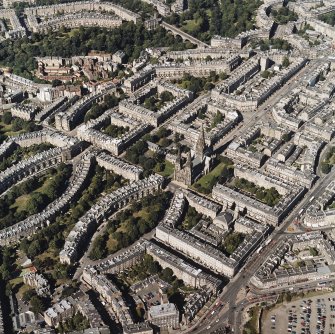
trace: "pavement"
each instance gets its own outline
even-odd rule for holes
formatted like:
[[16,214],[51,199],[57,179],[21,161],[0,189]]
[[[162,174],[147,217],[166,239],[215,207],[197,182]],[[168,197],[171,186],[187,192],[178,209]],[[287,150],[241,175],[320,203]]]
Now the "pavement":
[[[215,150],[218,151],[223,147],[229,142],[243,133],[248,128],[256,124],[260,120],[264,121],[268,120],[272,120],[272,116],[271,112],[273,106],[281,100],[284,96],[288,95],[291,91],[299,86],[304,79],[303,75],[308,71],[311,71],[318,66],[322,62],[318,58],[317,60],[313,60],[303,68],[301,70],[298,74],[294,76],[282,87],[278,90],[265,101],[257,110],[253,115],[243,113],[243,120],[236,128],[223,138],[220,142],[215,145]],[[299,78],[297,81],[297,76]]]
[[[253,253],[246,265],[227,285],[223,290],[214,303],[222,303],[226,305],[221,311],[212,318],[208,316],[214,310],[211,308],[191,327],[184,332],[186,333],[190,332],[195,333],[206,333],[214,331],[221,327],[223,323],[227,323],[233,326],[236,334],[239,330],[239,327],[235,325],[236,308],[247,302],[243,299],[238,305],[236,302],[238,293],[247,286],[250,279],[270,254],[282,236],[287,233],[286,230],[292,223],[296,219],[300,217],[299,211],[305,211],[309,205],[311,198],[316,197],[322,193],[326,187],[335,176],[335,169],[325,177],[319,179],[311,190],[307,193],[299,204],[293,208],[289,215],[284,220],[274,231],[271,235],[272,241],[269,245],[265,246],[260,254]],[[296,87],[301,84],[302,80],[305,80],[304,74],[316,67],[320,64],[321,60],[316,60],[311,62],[307,65],[285,85],[265,102],[259,109],[256,117],[243,124],[237,131],[233,131],[226,140],[228,141],[244,131],[247,128],[254,124],[260,119],[268,117],[272,118],[269,106],[272,106]]]
[[[271,236],[272,242],[264,247],[261,253],[254,253],[249,259],[245,266],[226,286],[210,308],[193,326],[184,331],[186,333],[190,332],[197,333],[208,333],[219,329],[223,323],[227,323],[233,326],[236,334],[239,330],[240,316],[240,310],[250,303],[245,295],[245,289],[250,279],[266,259],[271,253],[279,241],[286,232],[287,227],[298,217],[301,210],[306,210],[312,197],[316,197],[321,194],[329,183],[335,177],[335,168],[333,171],[323,178],[320,178],[315,185],[305,196],[302,200],[290,213],[280,226],[275,229]],[[299,85],[304,78],[304,74],[320,64],[320,60],[311,61],[305,68],[304,68],[285,85],[274,94],[261,106],[258,109],[254,116],[251,114],[236,128],[224,138],[216,148],[219,149],[237,136],[243,133],[249,127],[255,124],[260,119],[264,120],[272,118],[270,106],[275,104],[283,97]],[[106,223],[105,221],[94,235],[88,248],[84,255],[79,262],[79,266],[75,274],[75,278],[79,278],[82,272],[83,268],[89,264],[95,264],[100,261],[92,261],[88,259],[88,255],[91,249],[94,239],[103,232]],[[169,188],[173,193],[179,186],[174,183],[170,183]],[[272,298],[267,290],[259,298]],[[180,114],[177,113],[168,121],[164,123],[164,127]],[[153,236],[154,230],[144,236],[148,238]],[[214,308],[217,303],[222,304],[222,308]],[[202,95],[199,99],[205,98]],[[117,255],[116,252],[113,256]]]
[[310,297],[303,298],[295,301],[279,305],[266,314],[266,315],[262,321],[262,328],[264,333],[272,334],[285,332],[298,333],[304,332],[317,333],[321,334],[321,330],[328,334],[335,334],[335,293],[331,291],[331,293]]

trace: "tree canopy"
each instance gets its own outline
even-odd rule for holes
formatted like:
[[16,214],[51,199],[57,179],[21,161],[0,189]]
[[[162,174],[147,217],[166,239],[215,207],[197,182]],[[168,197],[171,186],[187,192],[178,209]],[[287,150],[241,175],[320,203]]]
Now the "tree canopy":
[[257,8],[261,5],[262,1],[258,0],[251,0],[247,1],[239,0],[193,0],[189,2],[189,10],[180,15],[174,13],[169,17],[167,19],[169,23],[174,24],[199,39],[208,42],[215,35],[219,35],[227,37],[234,37],[240,33],[254,28],[254,18]]
[[183,42],[180,37],[175,37],[167,32],[164,28],[160,27],[154,30],[147,30],[142,23],[125,22],[120,27],[110,30],[104,28],[94,27],[86,28],[82,27],[72,30],[63,28],[59,31],[47,33],[47,35],[34,33],[29,37],[22,38],[14,41],[10,40],[3,41],[0,50],[0,65],[12,67],[14,72],[29,79],[33,79],[33,72],[36,68],[36,63],[34,57],[52,56],[69,57],[76,55],[85,55],[91,50],[96,50],[114,53],[119,50],[124,50],[128,61],[130,61],[140,56],[141,51],[148,47],[169,47],[175,50],[181,50],[187,48],[192,47],[192,44]]

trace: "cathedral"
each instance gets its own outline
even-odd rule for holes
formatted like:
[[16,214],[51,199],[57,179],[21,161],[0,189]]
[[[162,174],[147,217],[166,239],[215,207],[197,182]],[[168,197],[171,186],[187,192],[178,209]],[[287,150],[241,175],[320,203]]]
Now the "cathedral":
[[194,150],[194,154],[192,157],[191,151],[187,152],[186,157],[186,163],[182,156],[179,149],[175,165],[174,180],[189,186],[189,185],[193,184],[196,180],[202,173],[206,174],[209,170],[210,161],[210,157],[205,155],[206,147],[204,131],[202,127],[197,141]]

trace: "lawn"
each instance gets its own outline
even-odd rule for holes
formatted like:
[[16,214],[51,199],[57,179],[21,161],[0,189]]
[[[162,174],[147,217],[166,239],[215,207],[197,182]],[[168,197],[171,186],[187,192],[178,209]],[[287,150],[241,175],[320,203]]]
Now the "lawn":
[[181,29],[186,32],[190,34],[191,34],[195,31],[199,31],[202,21],[201,19],[197,20],[193,19],[194,20],[187,20],[183,25]]
[[[12,204],[10,208],[15,209],[18,211],[21,211],[26,210],[27,204],[30,198],[32,193],[30,194],[24,194],[16,198],[15,202]],[[44,178],[42,185],[38,188],[33,191],[33,192],[37,193],[44,193],[45,191],[48,187],[52,179],[52,175],[51,177],[48,177]]]
[[164,170],[160,172],[157,173],[161,175],[163,175],[161,176],[167,177],[171,175],[174,171],[174,165],[170,162],[166,160],[165,159],[164,166]]
[[1,122],[0,123],[0,133],[1,133],[7,137],[8,136],[15,136],[25,132],[24,130],[14,131],[12,131],[12,126],[13,125],[9,124],[8,125]]
[[224,163],[221,163],[218,165],[209,173],[200,178],[197,182],[198,183],[206,189],[211,182],[213,178],[218,177],[222,174],[223,171],[226,166]]
[[246,323],[244,328],[243,333],[249,334],[258,332],[258,321],[260,314],[260,307],[256,306],[255,306],[251,308],[250,307],[249,313],[248,311],[250,317],[249,321]]
[[43,180],[43,184],[38,188],[34,191],[36,192],[43,193],[47,192],[46,191],[49,187],[49,186],[56,175],[50,176],[48,178],[48,174],[47,177],[47,178]]
[[23,281],[22,277],[17,277],[15,278],[10,280],[11,285],[14,289],[16,287],[14,286],[20,285]]
[[78,34],[79,30],[80,29],[73,29],[71,30],[67,33],[64,34],[64,38],[65,37],[67,36],[72,37]]
[[12,209],[16,209],[17,211],[21,211],[25,210],[28,202],[30,198],[30,195],[26,194],[25,194],[16,198],[15,202],[11,206],[10,208]]
[[137,218],[142,218],[146,220],[149,219],[150,213],[145,209],[143,209],[139,211],[134,213],[133,216]]
[[27,285],[23,284],[23,278],[21,277],[17,277],[15,278],[10,280],[9,282],[11,286],[11,290],[17,293],[17,297],[21,299],[22,299],[23,293],[26,291],[32,289]]
[[23,284],[23,280],[21,279],[22,284],[19,289],[16,295],[17,298],[21,300],[22,299],[25,292],[29,290],[33,290],[32,289],[29,285]]
[[43,261],[47,258],[51,258],[57,261],[58,260],[58,256],[55,256],[55,252],[49,249],[42,253],[43,254],[38,255],[38,259],[41,261]]
[[[133,212],[131,216],[122,222],[116,230],[116,232],[123,233],[126,235],[130,234],[131,228],[130,224],[133,224],[129,218],[133,217],[137,219],[141,219],[141,218],[145,221],[146,221],[150,220],[151,212],[156,211],[158,208],[157,204],[156,204],[149,207],[145,207],[139,211]],[[114,234],[109,234],[107,239],[106,246],[110,254],[116,251],[117,251],[119,247],[118,241],[115,237],[114,239]]]
[[210,193],[213,187],[226,168],[230,169],[234,167],[230,165],[225,164],[227,163],[221,162],[210,172],[207,174],[203,176],[196,182],[192,186],[195,190],[207,193],[208,194]]
[[118,243],[118,241],[114,239],[112,234],[110,234],[109,237],[108,241],[107,239],[107,243],[106,245],[109,251],[113,251],[113,250],[117,249]]

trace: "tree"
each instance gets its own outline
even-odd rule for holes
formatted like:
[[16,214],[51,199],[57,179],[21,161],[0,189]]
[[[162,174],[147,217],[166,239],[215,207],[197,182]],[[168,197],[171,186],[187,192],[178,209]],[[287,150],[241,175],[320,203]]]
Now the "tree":
[[311,247],[309,248],[310,254],[310,255],[314,257],[318,255],[319,254],[317,249],[313,247]]
[[171,132],[166,128],[165,127],[161,127],[157,132],[156,134],[160,139],[165,138],[169,136]]
[[170,144],[170,140],[167,138],[162,138],[160,141],[160,145],[164,147],[168,147]]
[[153,275],[158,273],[161,269],[161,268],[158,262],[157,261],[153,261],[148,265],[148,269],[149,273]]
[[321,15],[320,18],[321,20],[330,25],[333,26],[335,25],[335,13],[333,10],[332,12],[325,14]]
[[52,275],[54,279],[60,279],[69,278],[70,268],[68,265],[64,264],[62,264],[58,263],[54,268]]
[[12,120],[12,116],[10,112],[4,112],[3,117],[2,115],[2,120],[4,124],[8,125],[10,124]]
[[27,204],[26,208],[29,214],[32,215],[37,213],[41,211],[45,206],[47,200],[47,196],[44,194],[37,192],[32,194],[27,203]]
[[290,62],[288,57],[284,57],[284,58],[282,62],[282,66],[286,68],[287,67],[290,65]]
[[163,91],[160,95],[160,99],[164,102],[168,102],[173,100],[173,98],[174,98],[172,93],[168,91]]
[[15,118],[12,122],[12,130],[15,131],[19,131],[23,129],[24,125],[24,121],[21,119]]
[[288,133],[284,133],[286,134],[283,134],[282,139],[283,141],[288,142],[290,139],[290,135]]
[[164,171],[165,165],[164,163],[157,163],[154,169],[156,173],[157,172],[161,172]]
[[103,258],[106,254],[106,235],[102,235],[104,236],[98,236],[94,241],[93,245],[92,250],[89,255],[89,258],[93,260],[97,260]]
[[172,269],[168,267],[167,267],[163,269],[160,276],[162,280],[163,280],[169,283],[172,283],[173,279],[174,281],[173,273]]
[[291,302],[292,298],[292,296],[290,292],[288,292],[285,294],[285,298],[286,302]]
[[145,152],[146,152],[148,148],[148,144],[145,141],[141,140],[139,141],[127,150],[126,155],[126,159],[133,163],[137,164],[139,161],[139,157],[143,156]]
[[220,113],[222,112],[217,111],[217,112],[213,120],[211,125],[213,128],[217,126],[218,124],[222,122],[224,118],[222,114]]
[[26,291],[25,291],[22,296],[22,300],[25,302],[30,302],[30,301],[34,295],[35,297],[36,295],[36,294],[35,290],[31,289],[30,289]]
[[220,73],[219,76],[220,80],[224,80],[228,78],[228,75],[224,72]]
[[65,321],[64,322],[59,324],[58,329],[60,333],[67,333],[77,331],[82,331],[85,329],[89,328],[89,321],[79,312],[77,312],[73,317],[69,318]]
[[183,136],[178,133],[175,133],[174,136],[174,140],[173,138],[174,143],[179,143],[183,138],[181,137]]
[[114,95],[116,94],[107,94],[109,95],[105,95],[104,99],[104,103],[108,109],[117,106],[118,102],[118,98]]
[[[17,41],[3,41],[0,53],[0,64],[12,67],[15,74],[24,75],[26,78],[35,80],[33,73],[36,67],[36,63],[34,57],[41,56],[54,56],[69,57],[80,54],[84,55],[93,49],[98,50],[102,50],[113,53],[121,49],[125,51],[126,55],[126,61],[131,61],[139,56],[141,51],[149,46],[154,47],[162,47],[166,46],[176,49],[185,49],[186,43],[173,36],[170,36],[164,28],[160,27],[151,31],[146,31],[142,22],[135,24],[132,22],[125,22],[119,27],[112,30],[96,27],[85,28],[73,30],[73,34],[65,34],[60,36],[59,32],[51,32],[47,35],[39,34],[33,34],[31,38],[24,38]],[[64,31],[68,32],[69,28]],[[152,7],[148,9],[152,11]]]
[[9,280],[11,276],[9,268],[3,264],[0,267],[0,278],[1,276],[2,280],[7,281]]
[[193,227],[201,220],[202,216],[201,214],[196,211],[193,207],[189,206],[185,217],[185,223],[183,224],[184,228],[189,230],[190,229]]
[[30,309],[33,313],[37,314],[42,313],[45,309],[46,306],[44,300],[40,297],[36,295],[30,299]]
[[278,24],[286,24],[291,21],[296,21],[298,18],[297,14],[289,9],[289,7],[281,7],[280,9],[276,10],[272,10],[272,12],[271,12],[275,20]]
[[326,174],[330,173],[331,169],[331,165],[325,162],[322,162],[321,165],[321,169],[322,173]]
[[142,235],[148,232],[149,231],[149,227],[146,221],[147,220],[141,219],[139,219],[138,224],[138,228],[141,235],[142,233]]
[[204,90],[209,91],[215,87],[215,85],[214,84],[210,82],[206,82],[206,84],[204,86]]
[[153,96],[146,98],[144,102],[144,104],[145,108],[146,108],[153,111],[157,111],[157,107],[156,105],[157,101],[155,97]]
[[226,251],[228,254],[232,254],[241,243],[243,241],[244,237],[242,233],[239,233],[235,232],[233,233],[228,235],[224,240],[224,247]]
[[268,79],[270,76],[270,72],[267,70],[266,70],[262,72],[261,75],[263,78]]
[[[46,269],[52,269],[56,262],[54,259],[48,256],[47,257],[46,256],[42,262],[41,260],[41,267],[45,268]],[[51,245],[53,241],[53,239],[50,244]]]
[[29,246],[27,253],[28,257],[32,257],[33,258],[42,253],[47,247],[47,246],[44,241],[45,240],[41,240],[37,239],[38,240],[34,240]]
[[52,87],[62,86],[60,85],[62,85],[62,81],[58,80],[59,79],[54,79],[52,82]]

